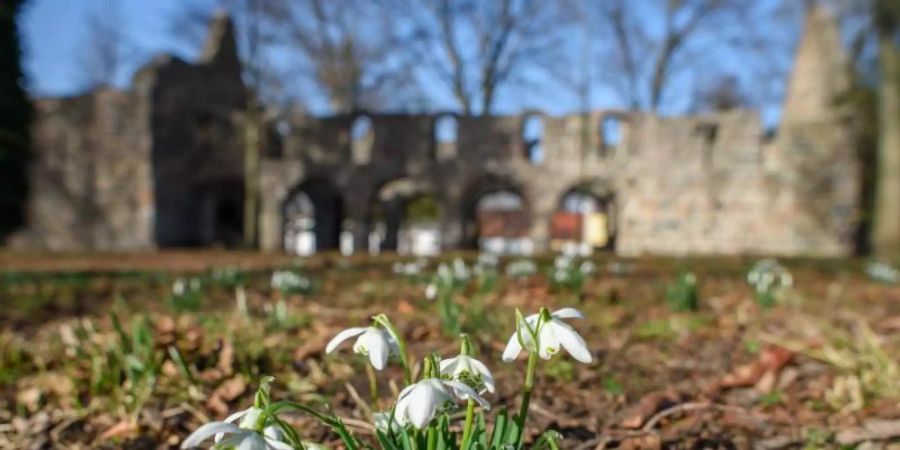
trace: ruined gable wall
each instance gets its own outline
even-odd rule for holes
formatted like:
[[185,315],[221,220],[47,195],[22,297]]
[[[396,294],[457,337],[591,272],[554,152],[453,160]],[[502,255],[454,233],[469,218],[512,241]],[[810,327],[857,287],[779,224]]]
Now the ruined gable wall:
[[769,217],[772,189],[763,162],[762,128],[758,116],[752,111],[734,111],[703,117],[660,118],[648,115],[633,116],[629,122],[631,139],[627,147],[620,183],[620,203],[621,219],[616,251],[625,255],[656,254],[729,254],[778,252],[782,224],[774,223]]
[[796,255],[838,256],[852,254],[856,249],[855,234],[859,223],[861,174],[860,163],[856,153],[847,110],[837,99],[850,88],[848,65],[837,23],[825,8],[814,5],[807,16],[804,32],[797,50],[784,104],[782,123],[773,145],[773,165],[777,170],[783,193],[778,206],[778,214],[792,217],[787,224],[791,237],[790,244],[784,250]]
[[[170,57],[159,58],[141,70],[135,77],[135,89],[146,94],[151,99],[152,155],[157,209],[155,237],[160,246],[183,246],[225,244],[222,227],[239,228],[241,219],[243,175],[243,153],[242,114],[246,107],[246,93],[241,77],[240,64],[232,42],[230,23],[223,22],[218,33],[211,37],[220,40],[219,47],[212,46],[199,62],[192,64]],[[233,229],[228,232],[232,242],[241,231]]]
[[128,250],[149,248],[154,245],[152,236],[154,209],[147,123],[147,103],[133,93],[104,89],[77,97],[37,100],[35,104],[37,113],[33,127],[35,158],[30,168],[31,192],[28,207],[28,228],[12,239],[13,246],[61,251],[82,250]]

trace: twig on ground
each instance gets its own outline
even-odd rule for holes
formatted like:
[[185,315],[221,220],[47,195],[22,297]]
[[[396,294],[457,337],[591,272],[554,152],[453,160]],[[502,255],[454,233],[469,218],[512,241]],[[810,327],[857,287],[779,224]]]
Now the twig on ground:
[[837,432],[835,439],[838,444],[845,445],[852,445],[867,441],[876,441],[892,439],[900,437],[900,420],[871,420],[864,423],[862,427],[858,427],[850,428]]
[[742,415],[762,419],[762,418],[742,408],[736,406],[705,402],[689,402],[673,406],[659,412],[650,418],[644,425],[641,430],[644,431],[651,431],[662,419],[681,412],[695,411],[699,410],[714,409],[722,411],[731,412]]
[[371,409],[367,403],[363,401],[354,387],[348,382],[344,384],[351,398],[361,410],[362,410],[366,417],[373,418],[373,413]]

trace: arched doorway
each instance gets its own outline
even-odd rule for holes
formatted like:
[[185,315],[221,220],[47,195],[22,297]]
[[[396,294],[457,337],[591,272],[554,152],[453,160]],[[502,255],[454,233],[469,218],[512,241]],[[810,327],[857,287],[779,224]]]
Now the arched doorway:
[[616,214],[614,196],[608,187],[595,183],[583,183],[566,191],[560,198],[558,208],[551,221],[551,248],[557,251],[577,252],[583,254],[588,254],[596,250],[608,250],[614,248],[616,228]]
[[439,219],[440,213],[437,200],[428,185],[406,178],[399,178],[384,184],[377,190],[370,214],[370,246],[372,251],[395,251],[402,254],[412,254],[422,256],[429,256],[439,253],[441,246]]
[[243,185],[240,180],[218,180],[205,183],[195,189],[194,194],[197,199],[198,229],[197,227],[196,241],[197,245],[207,247],[219,247],[232,248],[240,246],[243,240]]
[[341,195],[335,186],[327,180],[313,179],[303,182],[291,191],[282,205],[283,227],[283,247],[286,252],[302,255],[307,255],[323,250],[333,250],[339,247],[341,228],[343,217],[343,205]]
[[529,237],[530,217],[527,201],[515,184],[500,177],[489,177],[476,183],[470,190],[464,202],[463,224],[464,242],[466,246],[497,254],[529,254],[533,252],[533,243]]

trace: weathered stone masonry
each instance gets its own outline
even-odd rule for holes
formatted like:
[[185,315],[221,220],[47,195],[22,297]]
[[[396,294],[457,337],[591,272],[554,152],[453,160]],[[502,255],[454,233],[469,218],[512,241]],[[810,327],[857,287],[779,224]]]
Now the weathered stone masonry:
[[[853,253],[858,210],[859,169],[845,119],[830,101],[847,86],[837,27],[823,10],[811,9],[791,77],[781,125],[775,138],[768,138],[757,113],[746,109],[692,117],[665,117],[618,111],[602,111],[554,117],[535,112],[515,116],[457,117],[446,114],[355,114],[328,118],[297,114],[277,126],[282,136],[268,146],[261,168],[260,248],[275,251],[283,247],[286,204],[300,192],[312,199],[318,248],[337,248],[341,231],[352,233],[356,249],[365,249],[369,234],[378,222],[394,228],[404,220],[400,211],[384,201],[386,193],[431,194],[438,204],[441,245],[446,248],[470,247],[476,240],[475,205],[483,194],[507,189],[521,195],[529,236],[539,251],[550,247],[550,223],[567,192],[584,191],[608,204],[615,252],[624,255],[657,254],[768,254],[834,256]],[[136,74],[133,89],[126,92],[103,90],[75,98],[37,100],[39,115],[35,130],[38,158],[32,170],[33,190],[29,227],[13,240],[17,245],[53,249],[141,249],[172,246],[231,244],[239,237],[243,175],[240,124],[245,95],[233,39],[227,20],[218,20],[203,58],[194,65],[169,57],[156,60]],[[437,139],[437,122],[455,121],[455,139]],[[610,119],[619,123],[618,136],[607,136],[602,125]],[[541,121],[543,130],[535,137],[527,130],[529,121]],[[361,120],[369,126],[365,133],[355,136],[353,130]],[[541,159],[528,156],[535,145],[543,151]]]

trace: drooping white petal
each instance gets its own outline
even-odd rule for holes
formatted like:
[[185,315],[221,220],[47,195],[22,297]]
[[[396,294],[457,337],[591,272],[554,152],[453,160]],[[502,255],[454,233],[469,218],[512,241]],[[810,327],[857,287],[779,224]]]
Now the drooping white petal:
[[574,318],[583,319],[584,317],[582,313],[574,308],[569,307],[565,307],[555,311],[551,314],[553,318],[558,318],[565,319]]
[[552,325],[553,321],[546,323],[541,326],[538,339],[539,343],[538,355],[543,359],[548,360],[555,354],[558,353],[559,347],[559,341],[555,333],[555,329]]
[[[223,422],[229,423],[233,423],[247,416],[252,412],[256,411],[254,417],[249,420],[256,421],[261,410],[251,407],[233,414],[227,417]],[[214,442],[218,443],[224,437],[224,433],[217,433],[214,438]],[[247,428],[244,424],[242,419],[240,426]]]
[[408,397],[408,404],[406,408],[406,415],[412,425],[420,429],[424,428],[433,418],[437,409],[446,399],[443,389],[435,387],[429,380],[423,380],[416,388],[411,391]]
[[227,437],[221,441],[217,443],[216,447],[212,448],[230,448],[237,449],[244,444],[247,437],[244,433],[239,433],[235,434],[232,434]]
[[[265,438],[265,443],[268,445],[268,449],[277,450],[293,450],[293,447],[287,443],[280,440],[273,439],[269,438]],[[305,444],[305,448],[310,449],[311,446]]]
[[484,383],[486,390],[492,393],[495,391],[495,385],[494,380],[492,374],[488,368],[480,361],[473,358],[469,358],[470,363],[474,369],[481,377]]
[[249,413],[253,409],[252,407],[235,413],[228,416],[224,421],[225,422],[229,423],[233,423],[240,419]]
[[459,355],[459,356],[447,359],[441,360],[439,364],[439,370],[442,375],[451,375],[455,374],[459,366],[460,358],[464,355]]
[[378,370],[383,370],[386,365],[390,352],[390,345],[385,336],[380,330],[374,328],[370,328],[359,338],[358,342],[367,352],[371,363],[374,368]]
[[[522,351],[522,347],[519,341],[517,333],[513,333],[513,334],[510,338],[502,355],[502,360],[505,362],[511,362],[515,360]],[[522,338],[527,338],[524,334]]]
[[406,387],[401,390],[398,396],[398,401],[403,399],[408,396],[411,391],[416,387],[416,384],[413,384]]
[[592,356],[584,339],[569,325],[557,319],[546,325],[548,325],[553,328],[554,334],[560,343],[568,352],[575,359],[583,363],[592,363]]
[[326,354],[334,351],[340,344],[349,339],[365,332],[369,327],[353,327],[344,330],[338,333],[335,337],[331,339],[327,345],[325,350]]
[[188,436],[182,443],[181,448],[186,449],[198,447],[200,443],[220,433],[241,433],[242,431],[246,431],[231,423],[221,422],[212,422],[203,425]]
[[234,446],[235,450],[269,450],[267,443],[262,436],[254,432],[246,430],[239,434],[236,434],[222,441],[220,446],[226,448],[230,446]]
[[445,381],[443,383],[451,388],[455,396],[463,400],[472,399],[476,401],[483,409],[490,410],[490,405],[488,401],[481,396],[470,387],[464,383],[453,380]]
[[239,427],[245,429],[251,429],[255,428],[256,424],[263,412],[261,409],[253,407],[246,409],[246,413],[239,424]]

